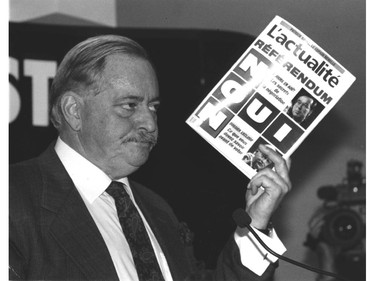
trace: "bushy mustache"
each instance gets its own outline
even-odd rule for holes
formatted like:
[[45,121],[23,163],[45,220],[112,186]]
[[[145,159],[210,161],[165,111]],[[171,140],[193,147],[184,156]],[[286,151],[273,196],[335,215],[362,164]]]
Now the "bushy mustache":
[[123,143],[133,142],[144,143],[149,143],[151,147],[155,146],[157,143],[158,138],[156,134],[150,133],[144,131],[140,131],[134,136],[130,136],[126,137],[123,141]]

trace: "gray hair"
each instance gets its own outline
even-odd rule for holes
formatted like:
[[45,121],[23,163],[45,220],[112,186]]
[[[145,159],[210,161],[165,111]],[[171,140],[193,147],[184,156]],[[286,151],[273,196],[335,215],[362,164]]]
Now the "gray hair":
[[54,79],[52,83],[49,102],[50,118],[52,123],[58,130],[61,125],[62,119],[62,113],[59,104],[64,93],[68,91],[73,91],[77,93],[81,93],[90,90],[99,91],[99,87],[101,80],[103,71],[105,67],[106,57],[115,54],[119,54],[132,55],[146,60],[150,62],[148,55],[144,48],[134,41],[126,37],[115,35],[103,35],[89,38],[73,47],[65,56],[58,68]]

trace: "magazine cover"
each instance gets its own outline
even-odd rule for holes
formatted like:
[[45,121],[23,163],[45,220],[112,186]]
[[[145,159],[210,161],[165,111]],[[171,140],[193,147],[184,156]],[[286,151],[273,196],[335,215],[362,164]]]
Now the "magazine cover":
[[333,107],[348,89],[356,78],[329,55],[325,51],[299,30],[281,17],[276,16],[217,84],[208,94],[186,121],[189,125],[242,172],[251,179],[259,169],[272,164],[258,149],[259,144],[264,144],[272,148],[285,158],[289,157],[313,129]]

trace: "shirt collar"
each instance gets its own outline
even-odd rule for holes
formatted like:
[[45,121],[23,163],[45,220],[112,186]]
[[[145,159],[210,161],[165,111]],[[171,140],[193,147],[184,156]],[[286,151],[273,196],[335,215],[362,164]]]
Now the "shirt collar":
[[[55,145],[55,150],[57,154],[72,180],[74,184],[82,196],[91,204],[104,192],[111,182],[111,178],[100,169],[77,152],[69,146],[59,137]],[[117,180],[118,181],[124,183],[127,188],[126,189],[129,193],[129,186],[128,177]]]

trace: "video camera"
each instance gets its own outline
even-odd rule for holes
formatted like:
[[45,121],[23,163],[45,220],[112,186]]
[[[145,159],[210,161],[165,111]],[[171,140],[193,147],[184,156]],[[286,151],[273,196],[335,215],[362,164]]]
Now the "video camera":
[[323,225],[317,238],[313,238],[309,233],[304,244],[314,250],[319,242],[323,242],[331,246],[334,251],[335,266],[338,273],[350,280],[362,281],[366,280],[366,185],[366,181],[362,174],[362,164],[360,161],[352,160],[347,163],[347,176],[342,183],[337,185],[323,186],[319,188],[317,194],[320,199],[324,200],[322,211],[323,211]]

